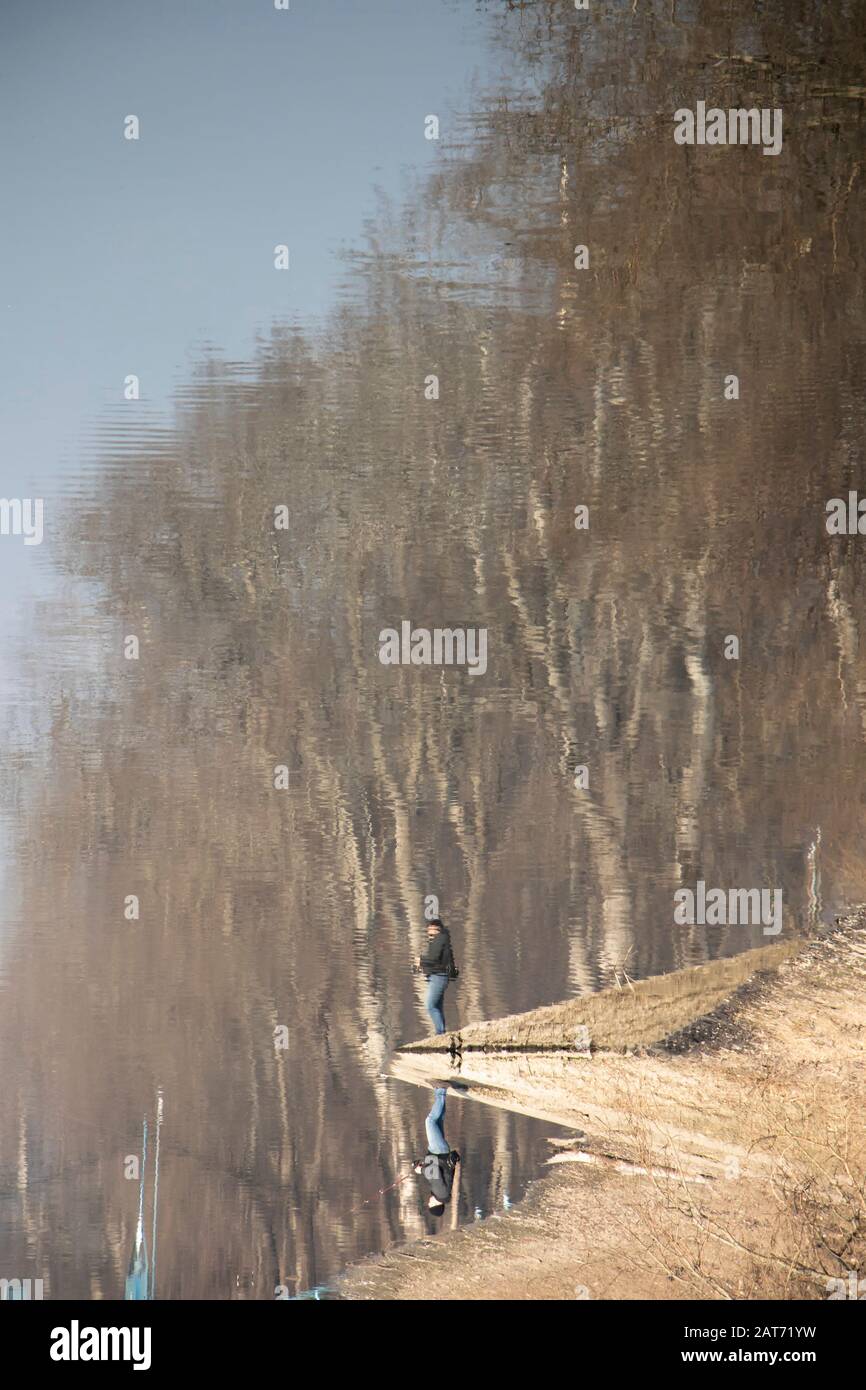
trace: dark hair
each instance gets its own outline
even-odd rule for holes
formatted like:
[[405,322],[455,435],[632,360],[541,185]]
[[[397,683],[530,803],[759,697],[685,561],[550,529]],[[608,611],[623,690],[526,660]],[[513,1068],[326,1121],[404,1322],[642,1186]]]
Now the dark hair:
[[440,928],[444,928],[444,924],[440,917],[435,917],[427,920],[427,926],[436,926]]
[[445,1204],[440,1202],[433,1206],[428,1205],[428,1212],[434,1216],[441,1216],[445,1210]]

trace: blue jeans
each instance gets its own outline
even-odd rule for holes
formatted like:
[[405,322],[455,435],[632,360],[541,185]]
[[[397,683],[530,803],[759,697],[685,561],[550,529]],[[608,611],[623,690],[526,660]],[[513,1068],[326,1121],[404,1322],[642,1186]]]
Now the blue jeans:
[[438,1155],[448,1154],[450,1149],[444,1135],[444,1125],[446,1098],[447,1093],[446,1088],[436,1088],[434,1095],[434,1105],[425,1120],[425,1125],[428,1148],[428,1152]]
[[426,1001],[426,1008],[438,1036],[446,1032],[442,1000],[448,983],[448,976],[444,974],[434,974],[428,977],[428,985]]

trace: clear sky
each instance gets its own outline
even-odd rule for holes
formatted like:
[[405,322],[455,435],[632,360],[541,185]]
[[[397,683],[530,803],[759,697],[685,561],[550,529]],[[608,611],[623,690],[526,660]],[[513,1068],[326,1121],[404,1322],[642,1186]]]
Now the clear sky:
[[[344,269],[336,253],[359,243],[363,219],[374,210],[374,187],[398,195],[407,170],[419,171],[436,159],[438,146],[424,138],[424,115],[439,114],[446,143],[448,111],[465,107],[473,76],[483,70],[482,22],[472,0],[293,0],[287,13],[265,0],[4,0],[0,8],[0,182],[3,206],[0,265],[0,496],[45,498],[45,540],[40,548],[0,535],[0,685],[4,684],[4,643],[28,590],[44,588],[50,551],[52,498],[90,471],[98,460],[100,423],[123,403],[123,379],[132,372],[141,378],[142,412],[164,413],[172,390],[205,343],[232,359],[249,355],[255,334],[275,319],[313,319],[326,311]],[[276,243],[290,246],[290,272],[272,268]],[[124,139],[124,118],[133,113],[140,120],[140,140]]]

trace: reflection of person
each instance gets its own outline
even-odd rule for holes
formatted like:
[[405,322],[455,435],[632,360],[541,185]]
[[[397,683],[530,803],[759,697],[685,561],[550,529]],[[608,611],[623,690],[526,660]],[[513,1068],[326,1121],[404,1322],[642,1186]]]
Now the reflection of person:
[[430,1189],[427,1206],[431,1215],[441,1216],[452,1193],[456,1166],[460,1161],[460,1155],[455,1151],[451,1151],[444,1135],[444,1129],[447,1087],[439,1087],[435,1089],[433,1105],[425,1121],[428,1151],[425,1157],[416,1161],[413,1165],[414,1172],[425,1179]]
[[426,1007],[437,1035],[445,1034],[445,1026],[443,998],[449,979],[456,977],[450,934],[438,916],[427,923],[428,943],[425,954],[416,958],[415,965],[422,970],[428,981]]

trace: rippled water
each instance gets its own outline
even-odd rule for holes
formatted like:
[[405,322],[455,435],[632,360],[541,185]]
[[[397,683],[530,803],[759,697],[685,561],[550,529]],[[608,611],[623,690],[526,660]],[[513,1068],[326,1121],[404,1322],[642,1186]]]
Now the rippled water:
[[[866,674],[859,646],[861,541],[826,534],[825,502],[857,486],[863,434],[863,12],[855,5],[781,4],[726,10],[694,4],[479,6],[478,69],[489,75],[443,123],[432,171],[419,172],[404,201],[385,201],[345,265],[334,310],[323,321],[288,322],[277,305],[249,362],[207,352],[178,389],[173,422],[153,418],[144,402],[104,411],[39,556],[45,576],[18,634],[17,702],[0,667],[7,746],[3,833],[0,1202],[9,1274],[46,1278],[52,1296],[122,1296],[140,1198],[123,1160],[136,1152],[162,1089],[158,1296],[265,1297],[327,1283],[347,1261],[433,1228],[414,1180],[358,1212],[422,1150],[428,1096],[383,1077],[392,1047],[429,1027],[409,960],[422,947],[424,896],[437,894],[462,971],[446,1002],[450,1025],[529,1007],[610,984],[618,967],[638,978],[762,943],[761,926],[674,926],[673,892],[685,884],[783,888],[785,933],[804,930],[864,889],[857,814],[863,798]],[[464,1221],[518,1197],[546,1148],[542,1125],[451,1101],[448,1138],[464,1155],[457,1214]],[[671,115],[697,101],[784,109],[784,151],[676,146]],[[417,627],[486,629],[487,670],[380,663],[380,633],[408,621]],[[724,399],[728,374],[739,376],[739,400]],[[589,507],[589,529],[575,529],[575,507]]]

